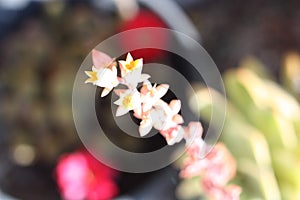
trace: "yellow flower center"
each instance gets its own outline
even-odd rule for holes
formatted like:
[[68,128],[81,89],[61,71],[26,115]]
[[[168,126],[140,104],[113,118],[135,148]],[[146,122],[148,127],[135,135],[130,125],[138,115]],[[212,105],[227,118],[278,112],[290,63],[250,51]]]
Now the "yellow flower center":
[[156,93],[156,88],[157,84],[155,83],[153,87],[151,88],[149,92],[151,97],[154,97]]
[[155,90],[152,88],[149,92],[151,97],[154,97],[155,95]]
[[125,66],[127,70],[131,71],[135,69],[137,65],[136,65],[135,61],[131,61],[130,63],[126,64],[126,66]]
[[98,72],[92,72],[90,73],[91,77],[90,77],[93,82],[97,81],[98,80],[97,73]]
[[122,103],[122,104],[125,108],[132,109],[133,109],[133,107],[132,96],[130,95],[128,95],[124,97]]

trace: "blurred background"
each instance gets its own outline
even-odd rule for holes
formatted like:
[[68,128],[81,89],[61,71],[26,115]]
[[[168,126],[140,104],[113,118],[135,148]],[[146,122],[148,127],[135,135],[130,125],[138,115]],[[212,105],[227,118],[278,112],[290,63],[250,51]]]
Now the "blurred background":
[[[241,199],[300,199],[300,105],[300,2],[296,0],[251,1],[219,0],[138,0],[76,0],[60,1],[0,0],[0,175],[0,199],[62,199],[57,184],[56,166],[62,155],[82,149],[82,145],[76,133],[72,117],[71,102],[73,82],[77,71],[85,57],[97,44],[120,31],[143,27],[165,27],[180,31],[200,42],[215,62],[223,76],[227,93],[228,111],[223,133],[220,140],[225,143],[238,162],[238,171],[234,182],[243,188]],[[143,197],[150,199],[198,199],[202,196],[199,181],[194,179],[181,181],[178,177],[178,170],[171,166],[156,172],[142,174],[118,173],[113,179],[119,191],[113,195],[133,199],[139,199]],[[186,62],[167,52],[149,49],[135,52],[135,56],[143,56],[146,63],[154,61],[171,65],[191,80],[197,90],[197,97],[188,99],[192,110],[196,113],[200,112],[205,128],[209,123],[211,108],[219,109],[217,105],[212,105],[207,89],[202,87],[186,66]],[[138,145],[126,137],[118,135],[117,140],[132,150],[138,152],[160,147],[166,143],[158,136]],[[146,35],[150,42],[165,42],[166,36],[156,36]],[[114,126],[107,117],[106,122],[109,129]],[[121,41],[120,46],[126,45],[126,41]],[[219,94],[220,101],[224,96]],[[200,105],[195,107],[195,101]]]

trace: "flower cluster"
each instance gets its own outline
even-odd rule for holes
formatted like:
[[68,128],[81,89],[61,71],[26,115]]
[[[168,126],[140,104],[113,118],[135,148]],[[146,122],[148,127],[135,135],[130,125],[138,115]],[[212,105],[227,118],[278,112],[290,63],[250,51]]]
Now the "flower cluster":
[[[234,159],[222,143],[218,143],[206,157],[202,159],[197,158],[199,150],[197,141],[193,146],[188,152],[188,157],[184,162],[184,166],[181,172],[181,177],[188,178],[196,176],[201,176],[202,187],[204,191],[211,199],[222,200],[238,200],[240,195],[241,191],[240,187],[233,185],[226,186],[229,180],[233,178],[235,174],[236,168],[235,160]],[[203,141],[198,141],[201,143]]]
[[[181,108],[181,101],[175,99],[168,103],[161,99],[167,92],[169,88],[168,84],[153,85],[149,80],[150,75],[146,74],[142,74],[143,60],[141,59],[134,60],[129,52],[125,60],[118,60],[121,77],[117,76],[117,62],[107,55],[94,49],[92,53],[93,64],[92,71],[84,72],[90,77],[85,83],[92,83],[100,87],[104,88],[101,97],[105,96],[114,88],[120,84],[125,85],[127,89],[114,89],[114,91],[120,98],[114,103],[118,106],[116,116],[120,116],[132,111],[135,117],[141,120],[139,128],[139,132],[141,136],[146,136],[154,127],[166,140],[169,146],[184,140],[186,141],[187,155],[182,172],[181,173],[182,177],[202,176],[202,186],[207,195],[214,199],[220,200],[239,199],[240,188],[236,186],[226,186],[227,182],[234,176],[236,170],[235,161],[225,146],[221,144],[217,144],[213,149],[204,159],[200,154],[206,150],[207,146],[202,138],[202,134],[203,130],[200,122],[189,122],[188,126],[182,126],[184,121],[182,116],[178,114]],[[142,86],[138,91],[137,87],[140,82]]]
[[86,151],[83,150],[72,153],[64,155],[59,159],[58,164],[55,172],[57,183],[63,198],[67,200],[80,200],[84,199],[93,200],[106,199],[110,199],[114,197],[118,194],[118,188],[114,180],[118,172],[114,170],[101,163]]
[[[93,64],[92,71],[88,71],[84,72],[90,77],[84,83],[91,83],[103,88],[101,95],[103,97],[113,90],[120,97],[114,104],[118,105],[116,116],[121,116],[133,110],[135,117],[141,120],[139,128],[139,132],[141,136],[145,136],[151,131],[152,127],[160,131],[160,132],[166,139],[168,144],[172,145],[177,142],[181,141],[184,135],[184,129],[180,124],[184,123],[182,117],[179,113],[181,106],[180,100],[172,100],[169,104],[160,99],[167,93],[169,86],[168,84],[152,85],[150,81],[149,82],[150,75],[146,74],[142,74],[143,59],[134,60],[129,52],[127,55],[126,60],[118,60],[121,77],[118,77],[117,72],[117,62],[109,56],[94,49],[92,53]],[[120,84],[125,85],[127,89],[114,89],[114,88]],[[142,83],[142,86],[140,90],[137,89],[138,83]]]

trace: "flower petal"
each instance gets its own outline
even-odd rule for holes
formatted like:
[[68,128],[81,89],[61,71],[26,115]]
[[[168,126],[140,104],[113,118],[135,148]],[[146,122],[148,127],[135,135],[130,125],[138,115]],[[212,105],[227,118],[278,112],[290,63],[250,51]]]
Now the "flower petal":
[[97,74],[98,78],[97,83],[96,81],[96,85],[100,86],[101,87],[107,87],[111,86],[114,87],[118,82],[117,77],[111,69],[105,68],[100,70],[99,70]]
[[122,98],[120,98],[114,102],[114,104],[119,105],[123,104],[122,103]]
[[117,108],[116,114],[117,118],[119,116],[121,116],[126,114],[130,111],[122,106],[120,106]]
[[160,84],[160,85],[156,87],[157,93],[158,98],[160,98],[164,96],[167,92],[169,88],[169,85],[167,84]]
[[165,138],[168,144],[168,145],[172,145],[179,142],[183,139],[184,131],[184,130],[181,126],[177,126],[177,127],[170,128],[166,130],[161,130],[160,132]]
[[135,106],[137,107],[132,111],[134,111],[134,115],[138,117],[136,118],[140,118],[142,115],[142,109],[141,104]]
[[120,96],[123,92],[124,94],[126,90],[124,89],[114,89],[115,94],[118,96]]
[[113,74],[113,75],[117,77],[117,67],[116,66],[112,66],[111,69],[111,70]]
[[139,128],[139,132],[141,137],[145,136],[146,135],[151,131],[152,127],[152,122],[151,118],[147,118],[149,119],[145,119],[141,121]]
[[113,88],[106,88],[108,87],[104,88],[101,94],[101,97],[104,97],[108,95],[112,89]]
[[[147,112],[148,111],[152,108],[153,104],[150,103],[152,102],[148,103],[144,103],[142,108],[143,110],[143,112]],[[144,99],[143,99],[141,100],[146,100]]]
[[203,181],[202,179],[202,186],[204,191],[211,199],[220,200],[237,200],[241,199],[239,197],[241,192],[241,188],[235,185],[231,185],[227,186],[227,187],[214,184],[213,181],[204,179]]
[[143,59],[141,58],[136,60],[135,59],[134,64],[135,68],[142,68],[143,64]]
[[141,74],[141,82],[148,80],[151,76],[148,74]]
[[105,67],[109,66],[109,64],[114,60],[111,57],[104,53],[96,50],[94,50],[96,49],[92,50],[92,57],[93,63],[96,69],[104,68]]
[[91,83],[95,84],[95,83],[98,79],[97,75],[97,71],[96,73],[93,69],[93,71],[85,71],[85,73],[89,78],[84,82],[87,83]]
[[174,134],[173,137],[168,140],[167,141],[168,145],[174,145],[176,143],[180,142],[183,138],[184,133],[183,128],[180,127],[179,130],[175,130],[171,133]]
[[121,72],[121,76],[124,77],[126,75],[126,71],[125,67],[126,65],[126,61],[122,60],[117,61],[119,62],[119,64]]
[[181,101],[179,100],[172,100],[169,105],[174,115],[175,114],[176,114],[180,111],[181,107]]
[[186,127],[186,137],[187,137],[189,138],[185,138],[188,140],[195,137],[199,137],[201,138],[203,132],[203,128],[200,122],[190,122],[188,125],[187,129]]
[[133,61],[133,58],[131,54],[129,52],[126,57],[126,61],[127,63]]
[[177,114],[173,116],[173,121],[177,124],[182,124],[184,121],[181,115]]

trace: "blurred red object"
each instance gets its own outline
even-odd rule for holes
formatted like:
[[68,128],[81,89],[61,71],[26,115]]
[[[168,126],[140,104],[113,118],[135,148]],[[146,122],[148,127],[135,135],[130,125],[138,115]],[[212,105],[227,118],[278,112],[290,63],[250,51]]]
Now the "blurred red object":
[[92,156],[89,152],[83,150],[72,153],[64,155],[59,159],[55,172],[56,176],[56,180],[63,199],[70,200],[105,200],[110,199],[114,197],[118,194],[118,189],[117,184],[113,181],[118,172],[108,167],[100,162]]
[[[168,35],[163,32],[158,34],[154,34],[150,31],[151,32],[143,31],[139,32],[133,32],[130,36],[130,38],[126,38],[120,41],[122,47],[131,47],[135,48],[141,44],[148,46],[154,46],[158,44],[163,47],[166,47],[168,43]],[[167,28],[167,25],[154,13],[147,10],[140,10],[136,16],[130,20],[124,22],[120,27],[120,31],[125,31],[139,28],[148,27],[156,27]],[[143,58],[145,61],[154,60],[161,57],[163,55],[163,51],[156,49],[146,48],[148,49],[141,49],[130,52],[136,58]]]

